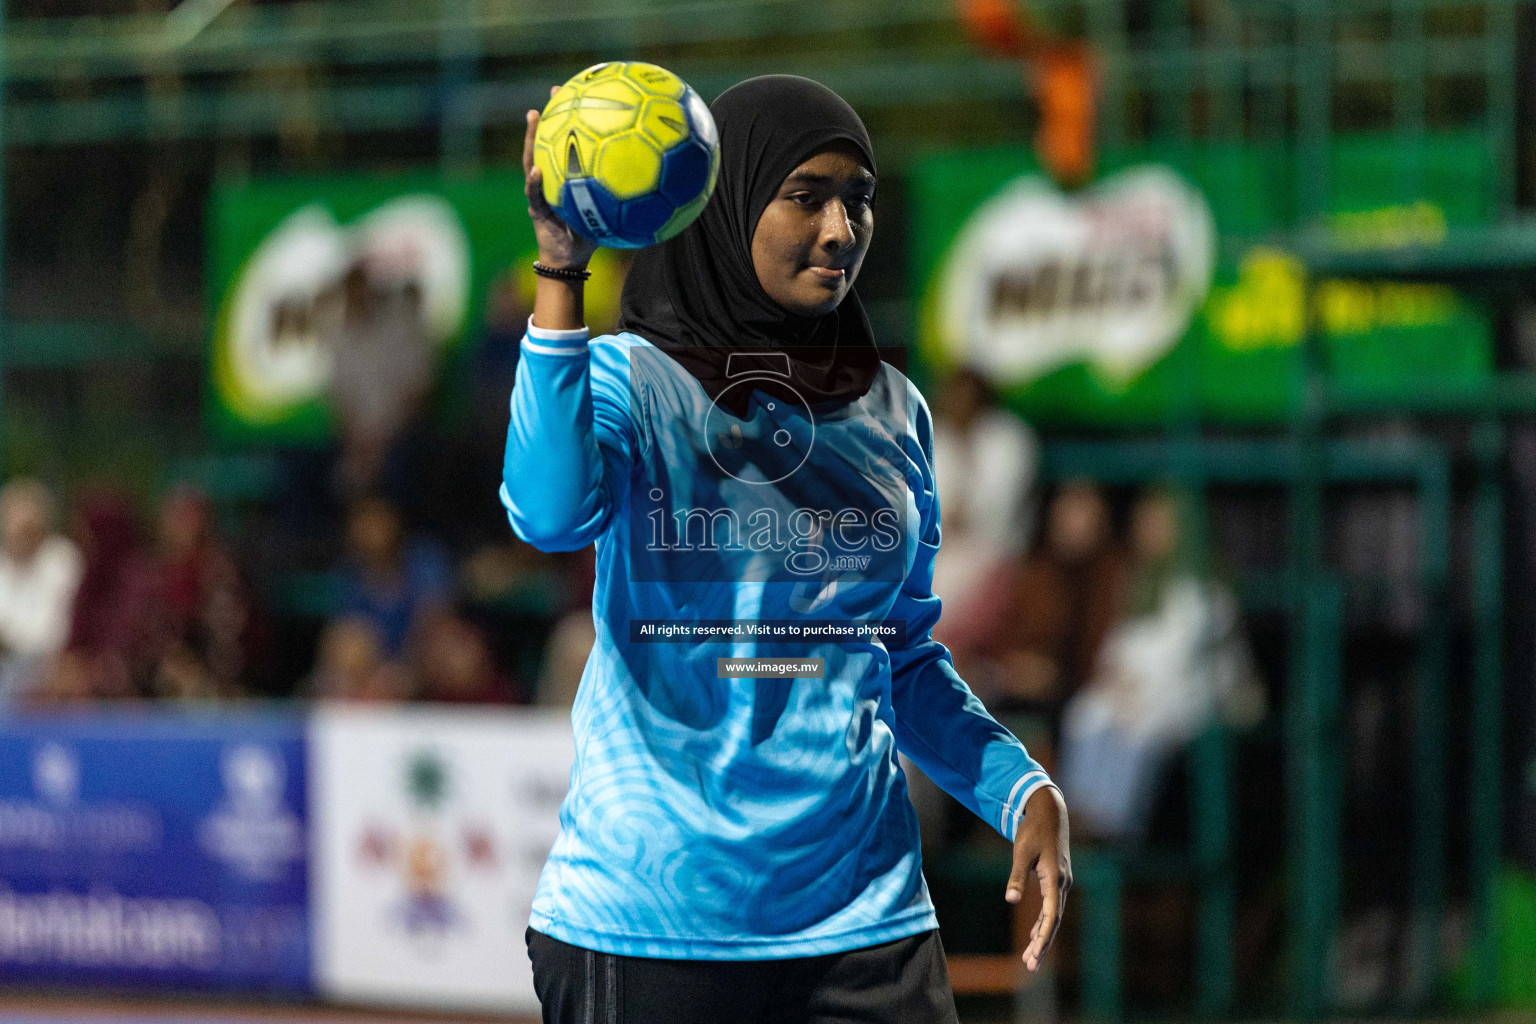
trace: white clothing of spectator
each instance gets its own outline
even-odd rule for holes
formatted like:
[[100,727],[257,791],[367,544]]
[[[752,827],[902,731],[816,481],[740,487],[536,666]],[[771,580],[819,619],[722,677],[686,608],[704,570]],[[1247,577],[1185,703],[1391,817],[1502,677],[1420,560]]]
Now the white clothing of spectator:
[[1265,698],[1255,672],[1236,599],[1194,556],[1180,525],[1178,503],[1171,494],[1155,491],[1140,498],[1133,512],[1132,543],[1135,572],[1129,609],[1105,639],[1094,676],[1068,700],[1063,716],[1060,760],[1056,775],[1073,809],[1074,826],[1097,838],[1136,844],[1145,839],[1160,784],[1171,759],[1214,722],[1241,729],[1255,725],[1265,712]]
[[365,492],[374,488],[393,444],[421,410],[434,382],[434,355],[422,316],[420,285],[410,281],[390,297],[378,294],[363,263],[356,263],[342,281],[343,311],[341,324],[333,340],[334,366],[328,394],[338,421],[342,443],[342,474],[353,492]]
[[37,480],[26,478],[14,480],[0,488],[0,709],[8,706],[34,682],[45,661],[62,649],[68,637],[74,599],[83,571],[83,555],[72,541],[54,532],[54,502],[47,488]]

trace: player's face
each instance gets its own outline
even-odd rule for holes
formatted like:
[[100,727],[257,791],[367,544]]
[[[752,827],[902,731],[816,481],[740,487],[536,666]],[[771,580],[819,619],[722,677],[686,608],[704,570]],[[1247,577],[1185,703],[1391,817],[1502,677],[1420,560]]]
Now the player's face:
[[820,316],[833,310],[844,298],[857,275],[872,238],[874,220],[872,206],[876,180],[851,147],[840,145],[820,151],[792,170],[762,214],[753,235],[752,258],[758,279],[768,296],[787,311],[804,316]]

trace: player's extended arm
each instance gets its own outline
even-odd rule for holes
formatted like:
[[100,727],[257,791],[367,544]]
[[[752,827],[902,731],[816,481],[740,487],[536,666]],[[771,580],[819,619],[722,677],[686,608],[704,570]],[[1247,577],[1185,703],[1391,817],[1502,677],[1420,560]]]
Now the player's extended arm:
[[[533,314],[522,347],[512,400],[500,496],[516,535],[543,550],[576,550],[592,542],[605,524],[615,502],[608,481],[604,447],[595,421],[588,336],[583,313],[583,282],[539,276]],[[539,113],[528,111],[524,155],[528,209],[538,243],[539,261],[548,267],[584,270],[596,246],[570,230],[553,212],[544,198],[540,173],[533,163],[533,147]],[[622,396],[609,411],[623,417]]]
[[890,618],[905,622],[906,645],[888,645],[892,672],[892,696],[897,747],[939,785],[1011,841],[1026,801],[1038,788],[1052,784],[1045,771],[1027,752],[1021,742],[993,718],[956,672],[948,649],[930,635],[940,616],[941,600],[932,593],[933,563],[941,540],[939,506],[932,468],[932,430],[926,406],[913,388],[915,438],[909,435],[910,457],[919,467],[924,493],[916,496],[921,525],[915,560],[893,606]]
[[949,651],[930,634],[940,615],[940,599],[932,593],[933,562],[940,542],[939,504],[932,471],[932,433],[926,405],[913,390],[917,450],[911,453],[920,470],[924,493],[918,496],[920,535],[915,561],[894,605],[890,618],[905,621],[907,644],[889,649],[892,669],[892,696],[897,746],[935,782],[1014,843],[1013,867],[1004,895],[1010,904],[1021,900],[1026,875],[1038,874],[1043,905],[1022,958],[1031,971],[1037,969],[1059,926],[1065,895],[1072,884],[1066,807],[1058,790],[1020,742],[990,715],[955,670]]

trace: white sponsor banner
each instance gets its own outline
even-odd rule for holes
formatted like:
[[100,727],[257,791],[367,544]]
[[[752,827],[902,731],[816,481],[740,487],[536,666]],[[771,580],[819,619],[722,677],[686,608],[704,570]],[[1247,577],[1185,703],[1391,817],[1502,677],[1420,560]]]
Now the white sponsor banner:
[[462,328],[468,308],[471,276],[469,242],[458,214],[444,198],[429,194],[409,194],[392,199],[344,228],[323,203],[311,203],[290,214],[262,241],[233,283],[227,310],[217,325],[227,370],[222,382],[229,398],[250,413],[269,416],[324,394],[334,368],[334,351],[345,310],[344,288],[339,286],[352,265],[365,269],[371,286],[385,289],[412,282],[419,290],[419,311],[425,336],[442,346]]
[[336,1000],[491,1012],[538,1011],[524,935],[540,870],[558,832],[558,807],[567,789],[574,751],[568,712],[413,707],[398,709],[323,708],[311,719],[311,782],[316,982],[322,995]]
[[1170,169],[1149,165],[1127,169],[1073,195],[1065,194],[1043,178],[1023,177],[979,207],[962,228],[945,257],[936,312],[941,341],[952,359],[975,367],[1001,385],[1024,385],[1066,364],[1083,360],[1107,383],[1123,387],[1167,353],[1185,332],[1210,287],[1215,255],[1215,224],[1203,196]]

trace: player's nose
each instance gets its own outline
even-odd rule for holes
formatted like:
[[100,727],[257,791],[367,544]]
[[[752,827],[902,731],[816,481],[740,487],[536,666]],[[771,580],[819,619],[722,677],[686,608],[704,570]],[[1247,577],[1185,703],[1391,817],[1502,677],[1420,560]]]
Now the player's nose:
[[854,239],[853,229],[845,205],[840,198],[834,198],[824,206],[821,221],[821,243],[828,251],[838,251],[851,245]]

